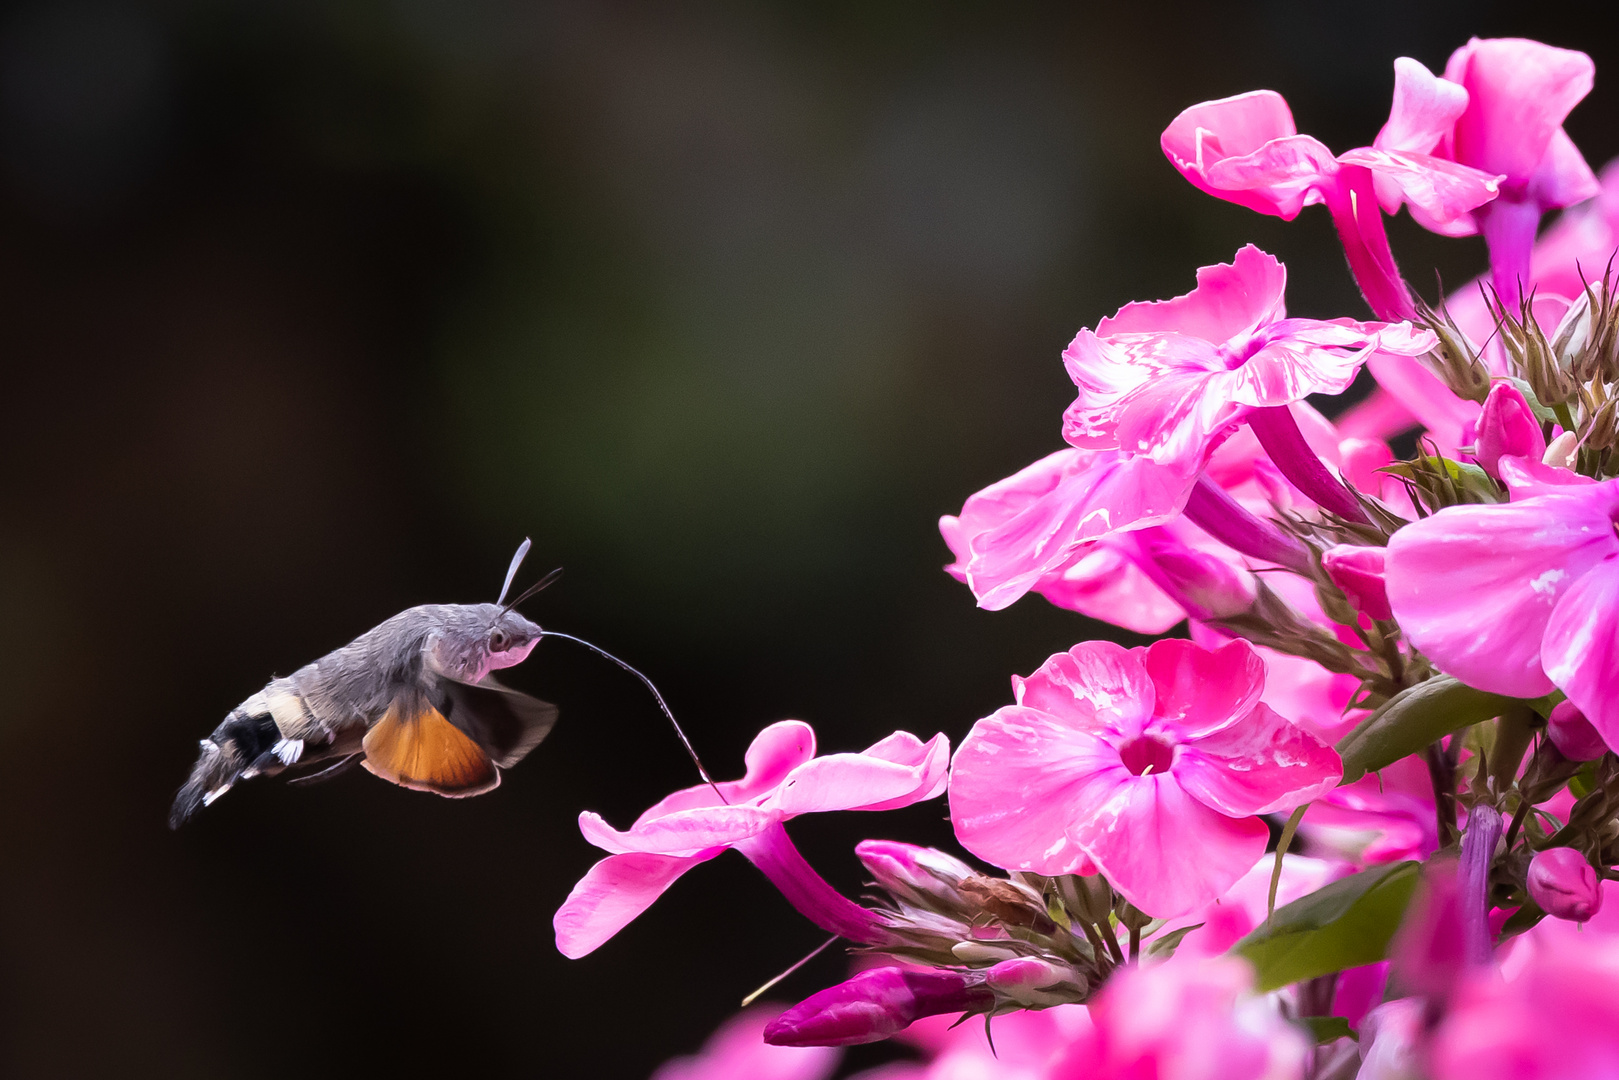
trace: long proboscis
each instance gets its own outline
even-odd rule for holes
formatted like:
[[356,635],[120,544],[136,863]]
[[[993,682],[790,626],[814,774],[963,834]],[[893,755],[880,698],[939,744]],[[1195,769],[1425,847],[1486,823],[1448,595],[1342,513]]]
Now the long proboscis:
[[636,677],[647,687],[663,714],[667,718],[702,780],[720,795],[721,801],[725,801],[723,794],[702,763],[692,744],[656,686],[647,676],[631,665],[589,641],[560,632],[545,630],[542,636],[574,642],[605,658]]

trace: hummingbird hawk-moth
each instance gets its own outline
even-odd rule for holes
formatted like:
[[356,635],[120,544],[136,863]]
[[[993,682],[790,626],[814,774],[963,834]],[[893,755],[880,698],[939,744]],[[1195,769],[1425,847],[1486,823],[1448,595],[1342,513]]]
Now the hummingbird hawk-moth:
[[344,646],[286,676],[276,678],[235,708],[202,744],[200,753],[169,814],[172,829],[242,780],[324,763],[328,767],[291,781],[302,784],[330,778],[358,764],[379,777],[405,787],[457,798],[482,794],[499,785],[502,771],[515,765],[549,734],[558,714],[554,706],[497,683],[490,673],[522,662],[546,632],[512,609],[557,578],[556,570],[509,604],[504,599],[530,544],[526,539],[513,559],[496,603],[423,605],[401,612]]

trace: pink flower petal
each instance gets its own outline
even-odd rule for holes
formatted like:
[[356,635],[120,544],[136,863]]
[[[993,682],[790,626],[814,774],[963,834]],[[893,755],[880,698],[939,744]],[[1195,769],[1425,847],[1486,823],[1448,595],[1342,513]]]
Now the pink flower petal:
[[1140,634],[1154,635],[1162,633],[1186,618],[1186,612],[1157,585],[1109,539],[1086,548],[1078,560],[1065,569],[1042,578],[1034,589],[1056,606],[1116,625]]
[[1172,724],[1180,736],[1194,739],[1228,726],[1246,714],[1258,702],[1265,686],[1266,670],[1264,661],[1245,640],[1234,639],[1220,647],[1209,649],[1181,639],[1165,639],[1146,647],[1141,661],[1153,685],[1155,719]]
[[1469,106],[1456,123],[1449,156],[1459,162],[1508,177],[1508,184],[1525,185],[1540,166],[1555,133],[1574,106],[1590,92],[1594,79],[1594,64],[1586,54],[1524,39],[1474,39],[1453,54],[1445,69],[1445,78],[1468,89]]
[[1341,155],[1341,163],[1363,166],[1373,170],[1381,203],[1385,192],[1397,192],[1399,200],[1410,204],[1422,224],[1443,226],[1462,221],[1467,234],[1475,230],[1468,213],[1494,199],[1500,194],[1500,177],[1426,153],[1360,148]]
[[819,757],[794,770],[767,805],[787,818],[805,813],[844,810],[886,810],[904,806],[942,794],[949,758],[949,741],[941,734],[925,745],[908,733],[899,732],[863,753],[832,754]]
[[[1401,57],[1394,60],[1395,88],[1389,118],[1372,145],[1378,149],[1432,154],[1468,106],[1468,92],[1460,85],[1432,74],[1423,64],[1409,57]],[[1385,207],[1391,214],[1398,207]]]
[[723,800],[709,784],[699,784],[672,793],[642,813],[630,831],[677,811],[702,807],[744,804],[772,791],[791,770],[814,756],[815,738],[812,728],[802,721],[790,720],[770,724],[754,738],[745,756],[746,772],[743,780],[718,783]]
[[782,816],[778,813],[749,806],[712,806],[673,811],[650,821],[639,821],[628,831],[613,830],[598,814],[583,811],[579,818],[580,831],[589,843],[614,854],[638,852],[680,856],[689,856],[710,848],[728,846],[757,835]]
[[1583,713],[1609,746],[1619,745],[1619,554],[1611,555],[1571,585],[1558,601],[1541,640],[1541,653],[1547,675]]
[[1497,465],[1502,483],[1508,488],[1512,502],[1555,492],[1564,487],[1589,485],[1597,482],[1594,478],[1582,475],[1561,467],[1545,464],[1539,460],[1510,455],[1505,455],[1498,459]]
[[1390,604],[1406,636],[1442,670],[1482,690],[1526,698],[1539,697],[1554,688],[1541,666],[1541,638],[1556,603],[1576,579],[1619,548],[1610,517],[1619,504],[1619,480],[1504,505],[1450,507],[1396,532],[1388,545],[1386,577]]
[[1095,332],[1102,336],[1171,332],[1182,333],[1216,343],[1248,333],[1285,317],[1284,297],[1287,272],[1279,260],[1250,244],[1239,250],[1231,263],[1201,267],[1196,274],[1197,285],[1191,292],[1168,300],[1126,304],[1113,317],[1101,320]]
[[1090,803],[1090,790],[1102,775],[1125,774],[1117,752],[1095,735],[1032,708],[1011,705],[976,723],[955,754],[949,789],[950,814],[957,838],[968,851],[1002,868],[1048,874],[1095,872],[1088,856],[1067,837],[1072,819]]
[[1285,100],[1276,92],[1261,90],[1191,106],[1176,117],[1161,135],[1161,148],[1177,170],[1199,190],[1260,212],[1292,219],[1304,205],[1321,201],[1317,188],[1323,174],[1337,169],[1331,153],[1313,139],[1299,136]]
[[1083,730],[1102,723],[1129,735],[1136,734],[1154,711],[1155,687],[1138,653],[1108,641],[1091,641],[1078,644],[1063,653],[1054,654],[1030,677],[1013,677],[1014,700],[1021,705],[1059,716]]
[[1170,771],[1188,793],[1215,810],[1233,817],[1287,810],[1320,797],[1336,787],[1342,776],[1342,763],[1335,749],[1260,703],[1242,721],[1181,746]]
[[1095,791],[1085,793],[1089,812],[1069,826],[1068,837],[1082,848],[1126,899],[1154,917],[1171,918],[1188,913],[1225,893],[1263,855],[1269,834],[1266,825],[1256,817],[1232,818],[1216,812],[1186,792],[1172,774],[1133,776],[1121,767],[1096,777],[1112,786],[1101,800]]
[[679,877],[694,866],[718,855],[722,848],[694,856],[681,858],[652,854],[618,854],[597,862],[575,886],[553,920],[558,950],[565,956],[576,959],[592,952],[645,910]]

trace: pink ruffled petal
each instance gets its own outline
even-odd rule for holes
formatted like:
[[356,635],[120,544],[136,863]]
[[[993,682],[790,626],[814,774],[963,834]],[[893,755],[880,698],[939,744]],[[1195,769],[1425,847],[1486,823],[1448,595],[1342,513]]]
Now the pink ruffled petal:
[[689,856],[710,848],[728,846],[757,835],[781,817],[780,813],[751,806],[716,806],[674,811],[648,821],[639,821],[628,831],[613,830],[599,815],[589,811],[580,813],[579,826],[584,838],[593,845],[615,854],[638,853]]
[[1005,869],[1050,874],[1095,872],[1088,857],[1066,835],[1073,818],[1085,816],[1095,801],[1090,793],[1102,779],[1115,773],[1126,775],[1117,752],[1095,735],[1032,708],[1011,705],[976,723],[957,751],[952,766],[949,790],[950,816],[959,842],[976,856]]
[[1401,57],[1394,60],[1395,86],[1390,115],[1373,144],[1376,149],[1432,154],[1468,106],[1468,92],[1460,85],[1432,74],[1423,64],[1409,57]]
[[1014,700],[1019,704],[1060,718],[1078,729],[1088,730],[1104,726],[1127,737],[1137,735],[1153,711],[1156,690],[1139,653],[1107,641],[1087,641],[1074,646],[1066,652],[1055,654],[1027,678],[1013,677]]
[[653,854],[623,854],[611,856],[596,863],[575,886],[553,920],[558,951],[575,960],[595,950],[646,909],[679,877],[694,866],[718,855],[723,848],[690,857],[679,858]]
[[941,521],[941,528],[957,553],[957,563],[950,569],[965,578],[983,608],[1002,609],[1044,581],[1063,572],[1083,554],[1087,543],[1117,530],[1157,524],[1179,514],[1196,476],[1114,452],[1067,450],[1052,455],[969,499],[961,518]]
[[1297,214],[1306,193],[1289,191],[1279,206],[1276,192],[1268,190],[1250,190],[1245,184],[1233,189],[1218,186],[1207,174],[1226,158],[1246,158],[1275,141],[1295,138],[1297,129],[1285,100],[1273,91],[1261,90],[1195,105],[1181,112],[1161,135],[1161,147],[1175,168],[1190,182],[1204,192],[1266,214],[1277,214],[1290,218]]
[[1379,183],[1379,195],[1389,189],[1382,186],[1385,182],[1398,192],[1400,198],[1421,213],[1423,223],[1445,224],[1462,219],[1471,211],[1495,199],[1500,193],[1500,177],[1428,154],[1366,148],[1360,148],[1341,155],[1340,162],[1349,165],[1360,165],[1371,169]]
[[1335,788],[1342,775],[1342,762],[1337,752],[1313,735],[1260,703],[1238,722],[1212,734],[1181,745],[1170,771],[1188,793],[1212,808],[1233,817],[1287,810],[1315,799]]
[[897,732],[863,753],[830,754],[813,760],[793,771],[767,806],[788,818],[804,813],[843,810],[881,810],[898,808],[939,795],[944,789],[949,758],[949,742],[940,734],[925,744],[908,732]]
[[1619,745],[1619,553],[1605,559],[1568,588],[1555,607],[1540,645],[1547,675],[1583,713],[1610,747]]
[[1198,738],[1228,726],[1258,703],[1266,682],[1265,662],[1246,641],[1236,638],[1217,648],[1203,648],[1187,640],[1167,639],[1153,643],[1142,652],[1142,663],[1154,687],[1154,715],[1157,722],[1170,724],[1181,738]]
[[1223,895],[1264,853],[1269,831],[1257,817],[1230,818],[1191,797],[1171,774],[1133,776],[1121,767],[1096,778],[1108,784],[1106,792],[1086,791],[1087,812],[1071,825],[1067,836],[1087,853],[1117,890],[1141,910],[1156,917],[1172,918],[1189,912]]
[[1250,244],[1239,250],[1231,263],[1200,267],[1194,291],[1168,300],[1127,304],[1113,316],[1102,320],[1095,331],[1102,336],[1172,332],[1190,335],[1216,344],[1284,318],[1285,268],[1279,260]]
[[1586,160],[1566,132],[1560,127],[1553,134],[1544,156],[1529,183],[1529,193],[1534,202],[1545,210],[1575,205],[1599,194],[1601,186]]
[[1555,133],[1574,106],[1590,92],[1594,79],[1594,64],[1588,55],[1524,39],[1474,39],[1451,55],[1444,77],[1467,88],[1470,105],[1456,123],[1449,155],[1456,161],[1508,177],[1508,184],[1525,185],[1537,171]]
[[791,770],[814,756],[815,740],[813,729],[802,721],[790,720],[768,725],[752,742],[745,756],[746,771],[744,780],[721,782],[717,785],[724,799],[709,784],[700,784],[674,792],[643,812],[631,828],[632,833],[642,826],[676,812],[712,806],[735,806],[750,802],[772,791]]
[[1451,507],[1396,532],[1388,545],[1386,581],[1391,608],[1407,637],[1443,671],[1485,691],[1527,698],[1539,697],[1554,688],[1541,667],[1541,638],[1556,603],[1574,581],[1619,547],[1610,518],[1619,503],[1619,480],[1504,505]]
[[1304,206],[1325,202],[1324,189],[1333,183],[1339,168],[1336,158],[1326,146],[1310,136],[1298,135],[1273,141],[1242,157],[1229,157],[1211,164],[1204,172],[1210,193],[1259,211],[1292,221]]

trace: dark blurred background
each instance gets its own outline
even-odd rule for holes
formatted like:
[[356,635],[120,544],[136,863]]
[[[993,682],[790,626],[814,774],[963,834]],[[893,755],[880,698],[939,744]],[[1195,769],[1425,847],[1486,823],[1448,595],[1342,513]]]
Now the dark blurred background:
[[[1129,300],[1171,296],[1250,239],[1288,261],[1295,314],[1364,316],[1323,210],[1288,225],[1197,194],[1161,158],[1157,133],[1186,104],[1263,86],[1284,92],[1304,129],[1340,150],[1370,142],[1387,114],[1394,57],[1412,54],[1436,70],[1469,35],[1525,34],[1594,54],[1599,85],[1568,125],[1594,166],[1619,152],[1616,39],[1592,34],[1599,7],[1459,3],[1031,5],[903,2],[650,5],[437,0],[96,3],[54,0],[0,13],[0,665],[0,1073],[7,1077],[646,1076],[663,1057],[693,1050],[743,995],[821,940],[738,856],[701,867],[597,954],[571,963],[553,951],[550,916],[595,856],[573,821],[587,807],[622,825],[692,771],[638,685],[569,644],[545,644],[509,680],[562,706],[556,734],[489,797],[451,803],[355,775],[309,791],[253,782],[171,834],[164,815],[203,735],[273,673],[286,673],[416,602],[492,600],[513,547],[531,534],[530,576],[563,564],[565,580],[528,606],[532,617],[617,650],[657,680],[717,774],[734,775],[751,734],[779,717],[811,720],[827,750],[859,749],[896,728],[953,737],[1010,697],[1006,678],[1105,628],[1032,599],[991,615],[946,577],[935,521],[974,491],[1059,445],[1059,414],[1072,394],[1057,357],[1073,332]],[[799,820],[794,835],[827,877],[853,892],[862,878],[849,846],[866,835],[948,843],[941,801],[900,813]],[[1484,265],[1479,241],[1437,241],[1400,218],[1393,241],[1412,280],[1462,282]],[[829,953],[778,993],[794,1000],[839,977],[845,960]],[[847,1059],[852,1069],[894,1052],[872,1047]]]

